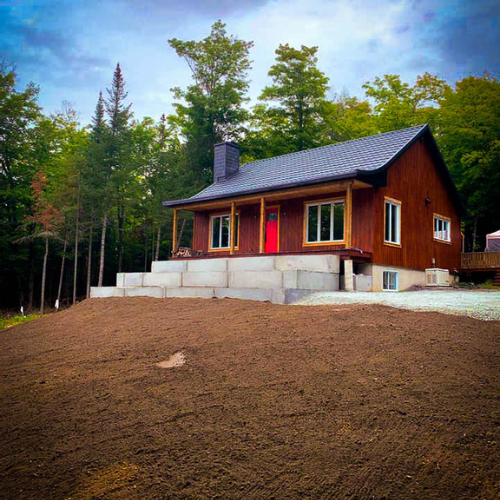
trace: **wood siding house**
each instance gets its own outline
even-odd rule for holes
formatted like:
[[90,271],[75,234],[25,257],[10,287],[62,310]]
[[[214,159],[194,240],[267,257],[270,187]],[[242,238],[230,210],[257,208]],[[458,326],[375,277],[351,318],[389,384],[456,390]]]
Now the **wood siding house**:
[[191,198],[164,202],[164,206],[174,208],[174,256],[177,252],[177,215],[179,210],[194,211],[194,230],[190,258],[239,257],[262,255],[337,254],[357,275],[372,276],[372,290],[403,289],[415,284],[423,284],[424,269],[437,268],[459,271],[461,262],[461,240],[460,219],[464,209],[429,127],[425,125],[249,163],[240,167],[238,144],[224,142],[215,146],[214,183]]

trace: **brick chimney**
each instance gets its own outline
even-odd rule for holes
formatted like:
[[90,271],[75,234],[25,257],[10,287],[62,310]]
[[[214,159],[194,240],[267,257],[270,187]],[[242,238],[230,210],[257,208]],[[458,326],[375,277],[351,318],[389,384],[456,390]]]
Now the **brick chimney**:
[[239,158],[240,150],[239,145],[233,142],[223,142],[214,145],[214,175],[213,179],[214,183],[224,180],[228,178],[239,170]]

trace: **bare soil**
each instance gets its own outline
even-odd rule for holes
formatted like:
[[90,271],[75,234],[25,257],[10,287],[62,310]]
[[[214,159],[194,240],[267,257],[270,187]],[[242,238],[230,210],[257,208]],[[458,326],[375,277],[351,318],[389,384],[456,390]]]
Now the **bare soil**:
[[[228,300],[118,298],[89,300],[65,311],[0,332],[1,399],[0,404],[0,499],[184,499],[207,498],[242,499],[498,499],[500,490],[500,321],[485,322],[468,318],[363,305],[296,307]],[[187,357],[184,365],[164,370],[155,365],[180,351]]]

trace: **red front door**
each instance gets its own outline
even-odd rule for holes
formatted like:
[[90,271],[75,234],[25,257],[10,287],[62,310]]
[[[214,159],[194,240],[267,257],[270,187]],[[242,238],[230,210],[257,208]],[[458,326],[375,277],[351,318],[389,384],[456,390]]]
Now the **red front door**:
[[278,208],[267,208],[266,211],[265,240],[265,253],[274,253],[278,252],[279,226],[279,217]]

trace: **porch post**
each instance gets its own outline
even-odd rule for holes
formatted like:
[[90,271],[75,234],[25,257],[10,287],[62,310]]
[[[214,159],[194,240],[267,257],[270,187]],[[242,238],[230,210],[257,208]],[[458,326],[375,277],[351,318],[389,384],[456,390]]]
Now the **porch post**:
[[235,204],[233,201],[231,204],[230,231],[230,254],[233,255],[235,246],[234,244],[235,238],[235,215],[236,209]]
[[172,246],[172,250],[174,253],[177,249],[177,231],[178,213],[177,209],[173,209],[173,233]]
[[346,243],[346,248],[351,250],[352,246],[352,182],[347,183],[346,196],[346,239],[345,237]]
[[265,227],[265,201],[264,197],[261,198],[260,215],[260,224],[259,245],[259,252],[264,254]]

